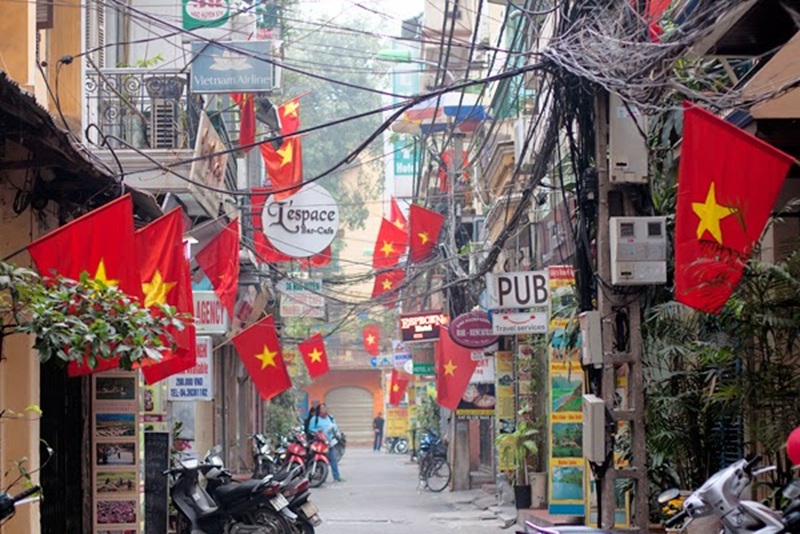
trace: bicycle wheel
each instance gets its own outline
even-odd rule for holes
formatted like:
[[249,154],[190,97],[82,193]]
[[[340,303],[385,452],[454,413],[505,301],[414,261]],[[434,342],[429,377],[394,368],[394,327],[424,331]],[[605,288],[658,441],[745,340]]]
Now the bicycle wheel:
[[408,440],[404,438],[400,438],[394,445],[394,452],[401,454],[406,454],[409,448],[408,444]]
[[431,491],[436,492],[441,492],[449,485],[451,476],[450,466],[446,459],[442,457],[436,457],[431,460],[426,479],[427,488]]

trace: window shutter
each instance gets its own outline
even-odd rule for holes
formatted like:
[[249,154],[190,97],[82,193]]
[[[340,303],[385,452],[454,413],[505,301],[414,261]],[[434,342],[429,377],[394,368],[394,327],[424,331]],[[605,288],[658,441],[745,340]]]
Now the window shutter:
[[53,29],[54,7],[53,0],[37,0],[36,5],[36,26],[37,30]]

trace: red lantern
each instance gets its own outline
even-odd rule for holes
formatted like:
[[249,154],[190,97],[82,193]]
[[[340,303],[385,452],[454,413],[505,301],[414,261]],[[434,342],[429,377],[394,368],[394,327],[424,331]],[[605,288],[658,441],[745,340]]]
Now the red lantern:
[[787,453],[790,459],[794,465],[800,464],[800,426],[790,433],[786,443]]

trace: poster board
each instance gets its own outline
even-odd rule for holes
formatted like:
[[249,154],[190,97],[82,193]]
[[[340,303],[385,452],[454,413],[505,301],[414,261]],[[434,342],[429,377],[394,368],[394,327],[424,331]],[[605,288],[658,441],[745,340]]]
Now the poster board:
[[130,534],[140,532],[140,474],[139,373],[116,371],[92,375],[92,456],[93,522],[94,532],[121,532]]

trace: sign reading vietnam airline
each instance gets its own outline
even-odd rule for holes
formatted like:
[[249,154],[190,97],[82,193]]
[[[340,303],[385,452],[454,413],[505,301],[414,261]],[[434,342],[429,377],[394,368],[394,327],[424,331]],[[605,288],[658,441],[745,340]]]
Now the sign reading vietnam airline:
[[489,309],[508,309],[513,308],[522,309],[542,307],[548,307],[550,299],[548,271],[527,271],[525,272],[499,273],[491,273],[486,275],[486,287]]
[[315,182],[304,186],[298,193],[282,200],[276,200],[271,195],[266,201],[262,212],[263,230],[271,243],[281,252],[289,256],[298,258],[309,257],[322,251],[335,239],[339,226],[339,213],[337,205],[329,192]]
[[257,41],[239,41],[213,42],[197,41],[192,43],[191,82],[191,91],[195,93],[242,93],[267,92],[273,90],[275,81],[275,66],[271,62],[273,45],[272,41]]
[[400,323],[401,337],[403,342],[410,342],[431,341],[438,340],[440,336],[440,326],[449,324],[449,317],[441,312],[422,312],[424,313],[405,314],[400,316]]
[[449,329],[451,339],[456,343],[466,348],[484,348],[493,344],[497,341],[499,336],[492,332],[492,324],[486,312],[476,311],[460,315],[454,319]]

